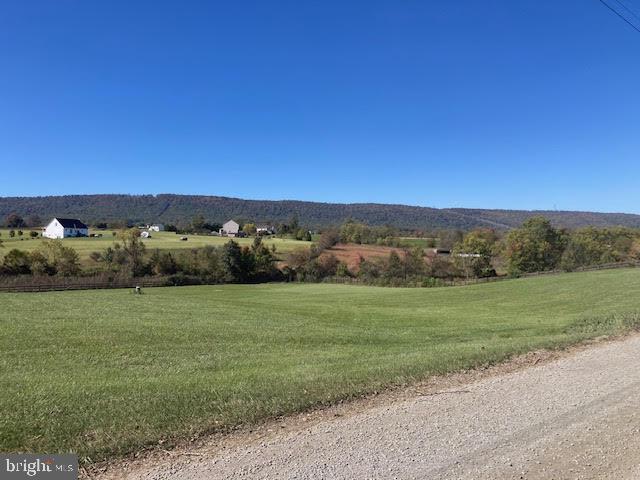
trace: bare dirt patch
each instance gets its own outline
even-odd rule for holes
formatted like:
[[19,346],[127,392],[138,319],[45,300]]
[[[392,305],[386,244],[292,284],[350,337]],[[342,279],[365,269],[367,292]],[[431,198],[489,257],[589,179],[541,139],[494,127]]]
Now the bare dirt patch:
[[387,258],[391,252],[395,252],[402,257],[405,254],[403,249],[399,248],[383,246],[373,245],[343,244],[338,244],[322,253],[322,256],[333,255],[339,260],[347,264],[348,268],[352,271],[357,271],[359,267],[360,258],[367,260],[378,258]]

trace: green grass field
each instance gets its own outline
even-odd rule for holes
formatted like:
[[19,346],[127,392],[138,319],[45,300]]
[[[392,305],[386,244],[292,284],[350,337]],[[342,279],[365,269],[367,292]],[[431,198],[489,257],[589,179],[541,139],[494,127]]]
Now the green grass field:
[[590,322],[607,314],[640,311],[640,270],[630,269],[547,276],[470,286],[427,289],[404,289],[314,284],[273,284],[183,287],[148,289],[139,297],[126,290],[109,290],[16,294],[0,293],[0,451],[74,452],[96,460],[138,449],[163,439],[167,442],[299,410],[391,386],[409,383],[433,375],[504,360],[512,355],[543,347],[555,348],[593,336],[618,332],[615,322]]
[[[180,241],[181,236],[171,232],[153,232],[151,238],[143,240],[149,250],[157,249],[164,250],[177,250],[202,247],[209,245],[219,246],[229,241],[230,238],[204,235],[183,235],[188,237],[187,241]],[[92,251],[102,251],[113,244],[118,238],[112,236],[112,230],[98,232],[103,234],[102,238],[87,237],[83,238],[67,238],[63,240],[64,244],[75,249],[83,262],[87,262]],[[22,237],[10,238],[8,229],[0,229],[0,239],[5,247],[0,249],[0,258],[11,249],[15,248],[27,251],[32,251],[38,248],[46,239],[39,238],[29,239],[29,229],[25,229]],[[267,246],[276,245],[277,251],[281,253],[286,253],[300,247],[309,247],[310,242],[276,238],[271,237],[264,240]],[[253,238],[237,238],[237,242],[242,245],[251,245]]]
[[399,239],[402,246],[410,248],[418,247],[423,248],[433,248],[433,243],[438,240],[434,238],[428,238],[406,237],[400,237]]

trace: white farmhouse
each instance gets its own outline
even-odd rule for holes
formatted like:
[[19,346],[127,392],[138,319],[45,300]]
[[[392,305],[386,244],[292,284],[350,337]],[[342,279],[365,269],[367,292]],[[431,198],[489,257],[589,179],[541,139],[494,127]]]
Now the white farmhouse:
[[43,237],[57,239],[71,237],[87,237],[89,233],[88,230],[88,226],[76,219],[60,218],[57,217],[52,219],[43,231]]
[[165,228],[164,224],[153,224],[148,227],[148,230],[151,231],[160,232],[165,230]]
[[239,224],[232,220],[230,220],[223,225],[219,232],[220,236],[234,237],[238,236],[239,230]]

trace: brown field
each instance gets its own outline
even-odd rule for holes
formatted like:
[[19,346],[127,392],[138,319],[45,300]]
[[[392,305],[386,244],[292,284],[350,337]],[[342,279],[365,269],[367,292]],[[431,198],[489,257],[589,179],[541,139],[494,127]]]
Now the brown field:
[[404,250],[400,248],[374,245],[346,244],[338,244],[333,247],[325,251],[322,255],[328,255],[332,254],[339,260],[347,264],[348,268],[353,271],[357,271],[359,267],[359,262],[360,256],[367,260],[373,258],[388,257],[393,250],[400,256],[404,256]]

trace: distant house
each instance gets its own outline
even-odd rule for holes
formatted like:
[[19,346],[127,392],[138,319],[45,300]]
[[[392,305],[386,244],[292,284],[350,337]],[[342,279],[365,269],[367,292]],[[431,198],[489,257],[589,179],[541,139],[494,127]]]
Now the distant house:
[[57,217],[52,219],[43,231],[43,237],[55,239],[71,237],[86,237],[89,235],[88,226],[79,220],[75,219],[61,218]]
[[271,235],[276,233],[275,229],[273,226],[267,225],[257,225],[256,229],[256,233],[259,235]]
[[224,224],[218,233],[222,236],[235,237],[239,235],[240,227],[238,223],[232,220],[230,220]]
[[165,228],[164,224],[153,224],[148,227],[148,230],[151,231],[160,232],[165,230]]

